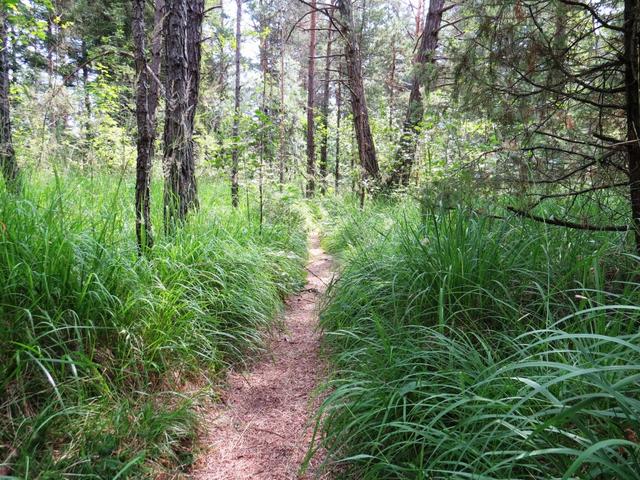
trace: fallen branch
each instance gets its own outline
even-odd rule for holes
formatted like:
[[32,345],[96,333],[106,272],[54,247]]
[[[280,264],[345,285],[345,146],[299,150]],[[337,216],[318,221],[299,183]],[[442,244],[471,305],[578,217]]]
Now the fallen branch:
[[593,231],[624,232],[631,229],[628,225],[613,226],[609,225],[602,226],[587,224],[581,224],[568,221],[553,219],[549,219],[535,215],[527,211],[521,210],[507,205],[506,209],[518,216],[551,225],[559,226],[567,228],[582,230]]

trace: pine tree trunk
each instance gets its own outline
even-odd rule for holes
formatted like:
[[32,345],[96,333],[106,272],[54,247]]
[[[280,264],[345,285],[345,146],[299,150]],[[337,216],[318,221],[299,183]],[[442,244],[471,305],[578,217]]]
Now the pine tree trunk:
[[438,34],[441,23],[444,0],[431,0],[429,10],[425,22],[419,47],[414,63],[409,102],[398,148],[395,155],[394,167],[386,186],[391,187],[400,185],[408,186],[416,150],[418,130],[424,114],[424,108],[422,98],[421,87],[427,80],[427,69],[429,65],[434,63],[434,56],[438,43]]
[[188,139],[187,159],[183,164],[182,175],[186,184],[185,201],[187,210],[197,209],[199,205],[195,172],[195,144],[193,138],[195,126],[195,116],[197,109],[199,97],[200,81],[202,26],[204,16],[205,0],[187,0],[187,45],[188,89],[187,121]]
[[630,192],[630,202],[634,228],[637,254],[640,255],[640,142],[638,134],[640,127],[640,98],[638,72],[640,61],[640,31],[639,0],[625,0],[624,47],[625,69],[626,103],[627,135],[626,149],[627,147]]
[[396,36],[394,35],[392,39],[392,59],[388,90],[389,90],[389,101],[388,124],[389,131],[392,131],[393,126],[394,122],[395,102],[395,87],[396,79],[397,59],[397,55]]
[[360,164],[363,175],[362,184],[368,189],[372,187],[371,182],[375,183],[379,180],[380,174],[373,137],[371,132],[362,73],[362,61],[360,48],[357,36],[354,31],[354,24],[351,0],[340,0],[338,5],[341,16],[341,23],[342,37],[346,40],[345,53],[347,76],[351,93],[351,102]]
[[286,158],[285,133],[285,121],[286,117],[285,102],[285,43],[284,28],[281,26],[280,51],[280,77],[279,81],[280,97],[280,114],[279,137],[279,188],[280,192],[283,192],[285,177],[285,162]]
[[316,0],[311,0],[311,6],[309,36],[308,80],[307,81],[307,129],[306,142],[307,164],[307,182],[306,195],[308,198],[313,197],[315,190],[315,178],[316,174],[315,167],[315,127],[314,122],[315,108],[315,67],[316,45]]
[[[262,114],[261,126],[260,130],[258,184],[259,192],[259,220],[260,230],[261,232],[264,218],[264,166],[266,142],[265,135],[267,127],[265,120],[268,114],[267,109],[267,94],[268,54],[267,35],[261,35],[259,51],[260,55],[260,68],[262,79],[262,86],[260,110]],[[264,32],[267,27],[261,20],[260,31]],[[259,8],[262,12],[263,5],[261,0],[259,0]]]
[[241,49],[241,28],[242,0],[236,0],[237,9],[236,24],[235,66],[235,86],[234,115],[232,133],[234,144],[232,152],[231,185],[231,191],[232,207],[237,208],[239,204],[239,185],[238,181],[239,159],[239,137],[240,107],[240,96],[241,92],[240,79]]
[[[224,105],[227,98],[228,71],[230,64],[227,62],[225,52],[225,44],[218,42],[219,53],[220,57],[220,63],[216,78],[216,86],[215,90],[218,96],[219,105]],[[213,117],[211,129],[213,130],[215,139],[217,140],[219,148],[216,155],[217,160],[223,164],[226,163],[227,153],[227,149],[225,145],[226,135],[223,131],[222,126],[223,118],[224,114],[221,110],[216,112]],[[220,28],[226,32],[226,15],[221,13],[220,22]],[[224,12],[224,0],[220,0],[219,3],[221,12]],[[214,60],[213,62],[214,68],[216,65]]]
[[359,154],[357,148],[356,141],[355,124],[354,126],[354,130],[352,133],[351,138],[350,167],[351,185],[351,189],[352,193],[356,193],[356,178],[359,177],[359,172],[356,172],[355,166],[356,164],[356,158]]
[[326,182],[328,159],[328,126],[330,87],[330,79],[331,57],[332,37],[331,24],[329,23],[328,28],[329,28],[326,51],[325,69],[323,83],[323,92],[321,108],[321,141],[319,166],[320,190],[323,196],[326,192],[327,187]]
[[[136,116],[138,132],[137,145],[135,204],[136,220],[135,226],[137,242],[140,254],[151,248],[153,244],[152,222],[150,211],[150,191],[151,171],[155,150],[156,128],[156,114],[158,102],[158,76],[160,65],[160,34],[153,39],[152,44],[151,62],[147,62],[146,51],[146,33],[144,12],[145,8],[145,0],[134,0],[132,11],[132,33],[134,44],[134,54],[137,80],[136,89]],[[157,0],[155,5],[154,30],[159,29],[163,14],[163,0]]]
[[54,20],[55,14],[54,12],[50,12],[47,18],[47,40],[46,44],[47,56],[47,65],[48,87],[52,89],[54,77],[54,62],[53,58],[54,54],[54,44],[55,40],[54,35]]
[[186,219],[188,212],[198,206],[197,192],[195,176],[195,161],[193,137],[195,117],[198,101],[200,78],[201,39],[204,10],[204,0],[166,0],[165,34],[166,84],[166,106],[164,140],[165,151],[164,156],[165,180],[164,208],[165,230],[171,232]]
[[[82,76],[84,100],[85,114],[86,116],[84,124],[85,144],[85,149],[84,156],[89,155],[90,150],[93,137],[92,123],[91,119],[92,115],[92,111],[91,100],[88,88],[89,78],[89,65],[88,50],[84,39],[81,44],[82,58]],[[84,161],[86,164],[86,157]]]
[[335,170],[334,175],[335,187],[335,193],[337,194],[339,190],[340,178],[340,153],[341,127],[342,105],[342,98],[341,85],[342,79],[340,74],[336,88],[336,134],[335,157]]
[[6,12],[6,6],[2,6],[0,13],[0,125],[0,164],[7,189],[15,193],[20,193],[22,188],[19,168],[16,161],[12,140],[12,131],[9,96],[10,84],[8,59],[7,54],[8,41],[7,40],[8,24]]
[[187,57],[187,0],[167,0],[164,28],[165,32],[165,54],[166,76],[165,88],[166,100],[166,107],[164,133],[164,173],[165,177],[164,198],[164,214],[165,232],[171,233],[185,220],[187,211],[185,200],[188,186],[183,175],[183,166],[188,160],[191,141],[187,123],[187,115],[189,88]]
[[157,106],[159,97],[160,73],[162,60],[163,34],[163,23],[165,11],[165,0],[155,0],[154,5],[154,26],[153,35],[151,41],[151,55],[150,68],[153,82],[149,92],[151,104]]

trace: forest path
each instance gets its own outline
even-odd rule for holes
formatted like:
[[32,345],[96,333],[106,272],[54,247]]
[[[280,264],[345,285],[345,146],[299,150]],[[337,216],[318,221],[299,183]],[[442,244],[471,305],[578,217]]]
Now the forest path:
[[268,349],[258,362],[252,366],[249,372],[231,372],[228,377],[228,387],[223,396],[223,402],[204,414],[203,434],[199,442],[204,451],[197,460],[191,478],[199,480],[288,480],[312,477],[311,475],[299,476],[298,472],[312,437],[314,406],[313,392],[323,372],[323,364],[319,357],[320,335],[318,328],[318,303],[333,275],[332,260],[320,247],[319,237],[315,232],[310,235],[310,258],[306,285],[301,292],[288,298],[284,312],[285,330],[275,333],[268,345]]

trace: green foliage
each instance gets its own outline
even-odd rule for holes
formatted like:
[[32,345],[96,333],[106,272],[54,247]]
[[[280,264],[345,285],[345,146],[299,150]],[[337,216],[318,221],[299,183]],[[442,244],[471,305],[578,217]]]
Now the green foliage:
[[[129,185],[101,176],[93,180],[65,177],[31,186],[25,199],[17,200],[0,191],[0,346],[0,389],[5,393],[0,404],[0,458],[9,458],[10,473],[20,478],[40,479],[90,475],[94,478],[136,478],[190,463],[190,440],[193,435],[192,398],[180,393],[194,376],[206,370],[214,376],[231,362],[239,362],[262,347],[262,333],[272,326],[283,296],[301,286],[306,248],[301,209],[274,203],[261,229],[253,208],[233,211],[222,204],[222,186],[201,182],[201,209],[174,239],[159,238],[149,258],[138,258],[134,239]],[[162,212],[156,205],[156,226]],[[156,199],[162,185],[154,184]]]
[[422,214],[418,208],[383,203],[363,211],[334,204],[327,206],[328,218],[338,218],[324,244],[341,255],[344,265],[340,280],[331,287],[322,319],[328,349],[337,371],[327,385],[327,397],[318,415],[322,444],[329,451],[328,464],[339,464],[343,477],[373,479],[481,478],[486,479],[549,478],[640,479],[640,415],[638,373],[640,338],[638,331],[638,283],[632,280],[636,259],[620,255],[626,244],[615,235],[591,235],[513,219],[505,221],[485,218],[460,210]]

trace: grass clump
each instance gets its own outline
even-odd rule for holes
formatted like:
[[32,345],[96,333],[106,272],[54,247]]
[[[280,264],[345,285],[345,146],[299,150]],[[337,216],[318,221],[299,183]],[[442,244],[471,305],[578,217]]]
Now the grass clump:
[[[190,397],[179,392],[190,379],[206,372],[218,372],[231,362],[243,361],[247,353],[260,349],[263,331],[271,326],[285,295],[301,286],[306,249],[302,215],[297,207],[273,202],[262,227],[253,206],[234,211],[223,205],[222,185],[201,184],[202,207],[174,238],[159,238],[147,259],[138,257],[133,237],[133,214],[130,199],[131,186],[101,177],[91,180],[70,177],[32,185],[22,200],[0,191],[0,379],[0,468],[13,478],[136,478],[190,464],[190,446],[195,426]],[[161,211],[155,210],[156,225],[161,225]]]
[[501,220],[482,217],[463,210],[421,212],[416,206],[371,205],[371,216],[348,205],[328,205],[330,218],[341,218],[324,242],[343,259],[341,278],[331,287],[321,321],[336,373],[327,385],[328,395],[319,415],[322,443],[329,451],[328,463],[339,464],[344,477],[372,479],[483,479],[550,478],[640,479],[640,356],[638,284],[630,280],[636,259],[623,255],[624,239],[613,235],[590,235],[513,219]]

